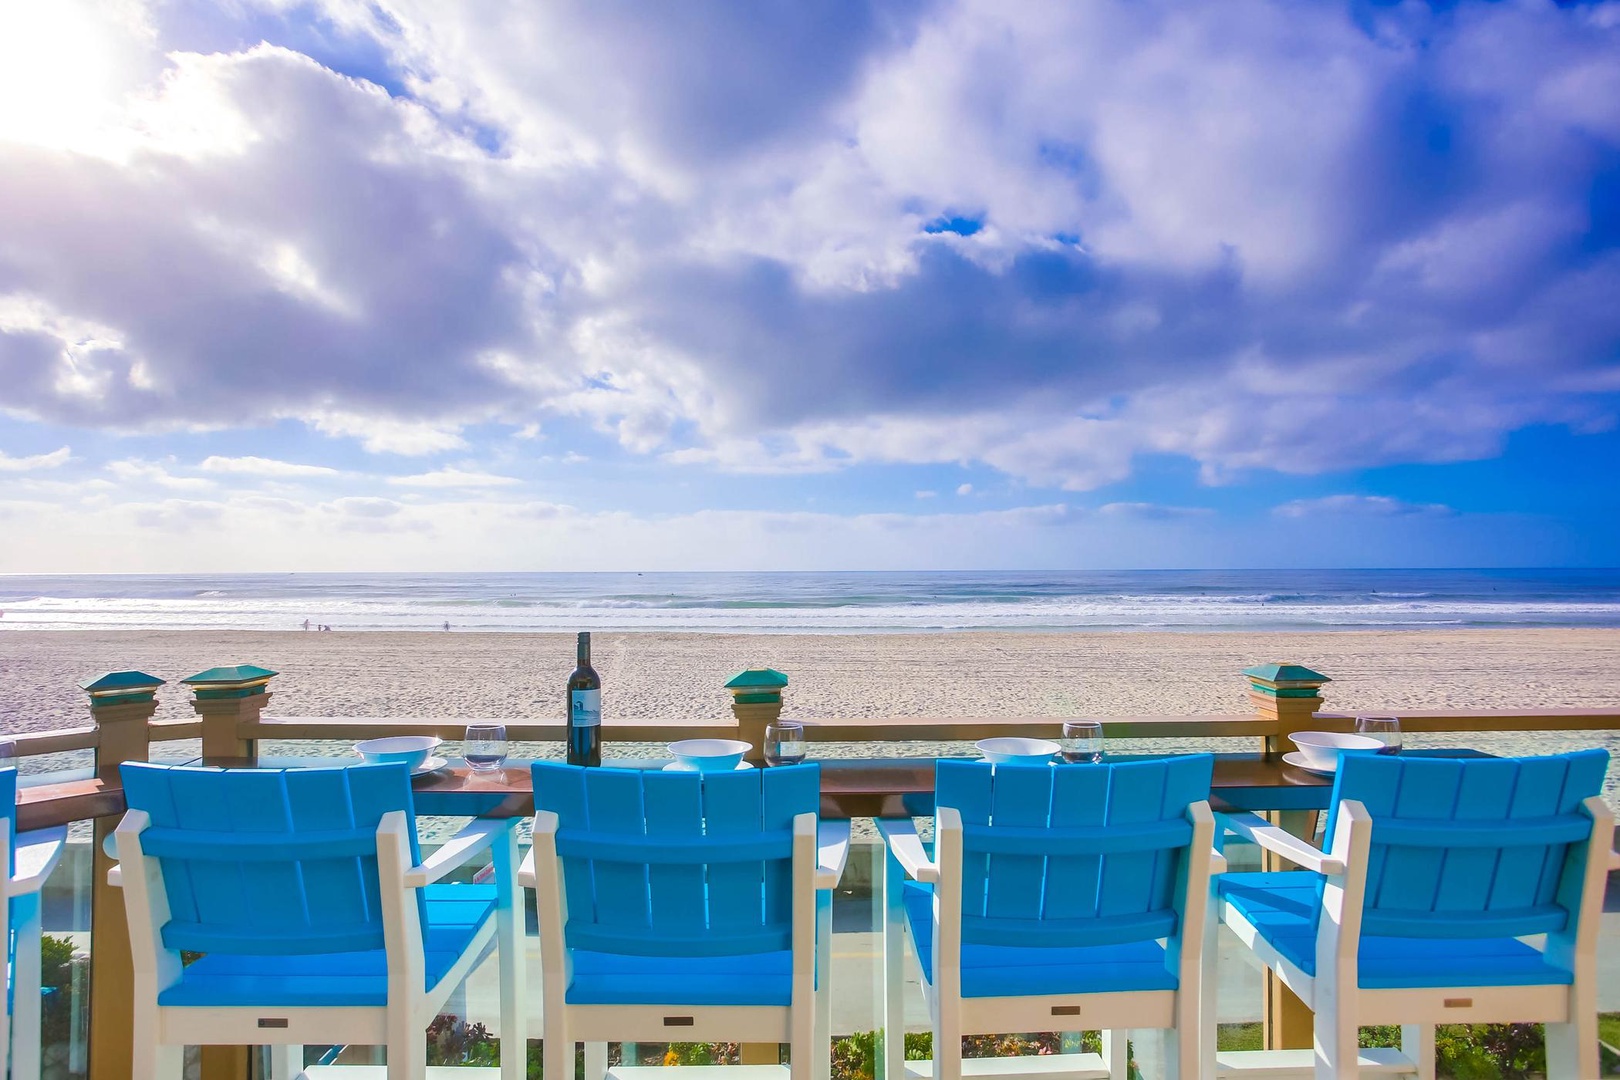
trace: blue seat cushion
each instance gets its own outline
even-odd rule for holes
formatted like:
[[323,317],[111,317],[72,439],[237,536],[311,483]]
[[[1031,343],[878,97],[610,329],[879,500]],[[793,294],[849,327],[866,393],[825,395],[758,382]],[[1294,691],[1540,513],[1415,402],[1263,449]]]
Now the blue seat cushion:
[[786,951],[749,955],[698,958],[624,955],[573,950],[573,979],[564,996],[570,1005],[752,1005],[785,1006],[791,1003],[792,952]]
[[[1358,953],[1358,985],[1364,989],[1429,988],[1482,986],[1569,985],[1573,973],[1549,963],[1540,951],[1516,938],[1420,938],[1363,936]],[[1316,975],[1315,948],[1317,914],[1320,908],[1320,876],[1303,871],[1224,874],[1217,879],[1220,897],[1253,925],[1260,936],[1307,975]]]
[[[319,955],[206,955],[185,967],[180,982],[159,994],[160,1006],[316,1007],[386,1005],[387,973],[385,951],[377,950]],[[424,888],[426,987],[432,987],[456,962],[494,913],[497,897],[495,885],[441,884]]]
[[[1165,946],[1152,940],[1119,945],[1053,948],[1007,947],[972,944],[963,946],[961,956],[961,987],[963,997],[1021,996],[1177,989],[1178,977],[1168,966]],[[925,982],[933,984],[933,887],[907,882],[901,898]]]

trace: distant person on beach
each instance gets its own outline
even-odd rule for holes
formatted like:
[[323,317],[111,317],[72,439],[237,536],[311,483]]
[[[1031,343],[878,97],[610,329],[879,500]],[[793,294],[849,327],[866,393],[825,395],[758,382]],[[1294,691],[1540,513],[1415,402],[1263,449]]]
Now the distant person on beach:
[[311,626],[311,622],[307,617],[303,622],[302,627],[305,632],[309,631]]
[[447,619],[443,624],[443,629],[446,633],[451,629],[450,623]]

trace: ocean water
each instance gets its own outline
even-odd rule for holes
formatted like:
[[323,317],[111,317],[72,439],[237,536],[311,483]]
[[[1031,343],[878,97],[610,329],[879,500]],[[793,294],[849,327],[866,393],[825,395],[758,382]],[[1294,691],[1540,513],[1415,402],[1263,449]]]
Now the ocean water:
[[0,576],[0,631],[84,629],[190,629],[301,630],[305,619],[337,630],[456,631],[569,631],[581,629],[777,633],[945,632],[975,630],[1211,631],[1474,627],[1620,627],[1620,570],[1249,570],[1241,571],[710,573],[311,574]]

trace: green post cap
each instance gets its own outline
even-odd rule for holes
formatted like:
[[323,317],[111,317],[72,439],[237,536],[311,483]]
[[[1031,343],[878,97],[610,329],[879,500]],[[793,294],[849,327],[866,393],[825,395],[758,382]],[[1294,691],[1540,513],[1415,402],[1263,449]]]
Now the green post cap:
[[1243,674],[1248,677],[1254,690],[1277,698],[1306,698],[1318,696],[1318,690],[1324,684],[1332,680],[1327,676],[1301,665],[1272,663],[1245,668]]
[[154,701],[156,689],[165,684],[165,680],[140,671],[107,672],[92,680],[81,682],[79,686],[90,694],[92,707]]
[[725,687],[731,691],[737,704],[773,704],[781,702],[781,692],[788,684],[788,676],[774,669],[764,668],[742,670],[726,682]]
[[192,687],[196,700],[211,700],[247,697],[265,693],[266,685],[278,672],[253,665],[236,665],[211,668],[182,680],[182,684]]

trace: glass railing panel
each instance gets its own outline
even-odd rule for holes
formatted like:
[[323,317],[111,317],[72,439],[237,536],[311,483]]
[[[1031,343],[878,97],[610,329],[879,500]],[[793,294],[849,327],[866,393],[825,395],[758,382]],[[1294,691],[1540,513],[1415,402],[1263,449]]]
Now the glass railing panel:
[[[40,924],[40,1037],[39,1058],[43,1080],[70,1080],[86,1075],[88,1054],[89,966],[92,947],[91,900],[92,867],[91,822],[75,822],[57,865],[45,883],[38,897]],[[20,918],[33,898],[17,898],[12,901],[13,920]],[[14,1032],[13,1061],[18,1060],[20,1044],[27,1036],[20,1026]],[[18,985],[18,994],[27,990]]]

